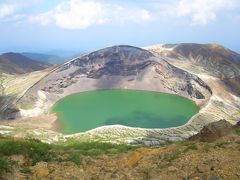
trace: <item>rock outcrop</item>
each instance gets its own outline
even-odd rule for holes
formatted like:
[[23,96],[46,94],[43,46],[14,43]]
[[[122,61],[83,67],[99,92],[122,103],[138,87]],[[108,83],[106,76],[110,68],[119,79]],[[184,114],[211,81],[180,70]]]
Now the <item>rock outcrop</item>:
[[213,142],[217,140],[218,140],[223,137],[232,135],[235,133],[233,125],[225,120],[219,120],[219,121],[211,123],[203,127],[203,129],[197,134],[191,137],[190,140],[198,140],[204,142]]

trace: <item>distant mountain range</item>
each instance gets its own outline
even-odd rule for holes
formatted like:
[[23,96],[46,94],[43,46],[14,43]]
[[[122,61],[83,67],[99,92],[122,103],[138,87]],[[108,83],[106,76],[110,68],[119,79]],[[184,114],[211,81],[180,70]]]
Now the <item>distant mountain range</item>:
[[9,52],[11,53],[5,53],[1,55],[0,56],[0,72],[4,72],[10,74],[22,74],[45,69],[53,65],[47,62],[42,62],[34,60],[19,53],[15,53]]
[[24,52],[20,54],[22,54],[22,55],[27,57],[31,59],[38,60],[36,61],[44,62],[52,64],[61,64],[67,60],[66,58],[57,56],[55,55],[44,54],[38,53],[34,53]]
[[72,59],[74,57],[81,55],[81,53],[77,54],[77,55],[69,53],[62,53],[58,52],[54,52],[57,53],[61,53],[59,54],[61,55],[49,54],[41,53],[25,52],[21,53],[11,52],[3,53],[0,57],[0,72],[4,72],[10,74],[19,74],[28,73],[33,71],[42,70],[51,66],[58,64],[62,64],[68,60]]

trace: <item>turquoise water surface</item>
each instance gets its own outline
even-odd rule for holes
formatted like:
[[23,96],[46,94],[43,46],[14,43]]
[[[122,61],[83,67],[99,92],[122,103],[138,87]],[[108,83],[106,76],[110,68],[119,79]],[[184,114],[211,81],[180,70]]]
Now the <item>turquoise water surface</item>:
[[165,128],[179,126],[184,124],[194,115],[200,110],[194,102],[186,98],[180,96],[169,94],[148,91],[128,90],[98,90],[96,91],[92,91],[74,94],[66,97],[57,102],[52,108],[52,112],[57,113],[58,117],[59,130],[65,134],[81,132],[93,129],[100,126],[119,124],[132,127],[151,128]]

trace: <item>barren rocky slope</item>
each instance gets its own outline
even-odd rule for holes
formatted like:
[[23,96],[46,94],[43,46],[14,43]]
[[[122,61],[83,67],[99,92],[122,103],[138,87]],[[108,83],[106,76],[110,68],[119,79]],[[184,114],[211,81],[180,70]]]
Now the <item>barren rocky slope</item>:
[[228,49],[227,49],[220,45],[214,44],[200,44],[184,43],[182,44],[171,44],[150,46],[146,48],[157,56],[163,57],[173,61],[184,61],[185,63],[189,62],[189,66],[194,65],[199,70],[205,71],[205,72],[212,76],[222,78],[234,78],[240,74],[240,55]]
[[16,108],[16,100],[22,96],[28,89],[30,87],[35,84],[35,83],[49,72],[49,69],[45,69],[47,70],[33,72],[24,74],[12,75],[4,73],[0,73],[0,119],[4,119],[6,118],[10,119],[12,118],[11,114],[13,114],[10,112],[14,112],[18,111]]

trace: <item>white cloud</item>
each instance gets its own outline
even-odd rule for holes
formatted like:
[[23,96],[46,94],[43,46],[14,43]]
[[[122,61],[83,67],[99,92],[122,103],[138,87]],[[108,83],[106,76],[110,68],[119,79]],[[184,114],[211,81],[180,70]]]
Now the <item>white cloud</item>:
[[105,9],[104,5],[98,2],[89,1],[83,2],[85,1],[79,1],[71,0],[71,1],[60,4],[55,10],[56,11],[52,13],[56,24],[57,25],[62,28],[71,29],[82,29],[95,24],[103,24],[109,21],[111,19],[108,19]]
[[[0,4],[0,22],[28,22],[37,23],[44,26],[52,24],[64,29],[83,29],[94,25],[111,24],[142,23],[154,20],[157,23],[165,22],[170,23],[179,23],[181,24],[186,23],[190,25],[205,25],[217,19],[221,15],[226,16],[227,13],[235,11],[234,17],[235,18],[240,13],[236,13],[237,8],[240,8],[240,0],[171,0],[169,1],[165,0],[161,1],[153,0],[143,0],[143,3],[138,4],[133,2],[130,3],[122,1],[96,0],[61,0],[58,5],[49,10],[42,13],[38,13],[39,7],[47,6],[47,0],[26,0],[22,1],[16,0],[3,0]],[[28,9],[32,9],[29,12]]]
[[38,22],[40,25],[45,26],[51,23],[52,21],[52,15],[54,15],[50,12],[46,12],[48,13],[44,13],[37,15],[33,16],[29,16],[28,19],[28,21],[33,22]]
[[215,20],[216,19],[219,12],[224,11],[230,10],[236,8],[237,5],[239,5],[239,0],[180,0],[176,7],[174,8],[176,13],[178,17],[189,17],[191,20],[191,24],[194,25],[205,25],[210,22]]
[[27,18],[27,14],[23,13],[24,10],[31,7],[31,9],[33,5],[38,5],[44,2],[46,0],[27,0],[21,1],[17,0],[2,0],[2,2],[0,4],[0,22],[19,22],[26,19]]
[[151,16],[150,12],[145,9],[141,8],[135,8],[118,5],[98,1],[90,0],[69,0],[61,3],[54,9],[50,11],[34,16],[32,16],[28,19],[32,22],[37,22],[43,25],[47,25],[53,23],[62,28],[69,29],[83,29],[93,25],[98,25],[110,23],[114,23],[135,22],[139,23],[150,20]]
[[8,17],[14,14],[16,9],[16,5],[10,4],[0,4],[0,20],[4,18]]

